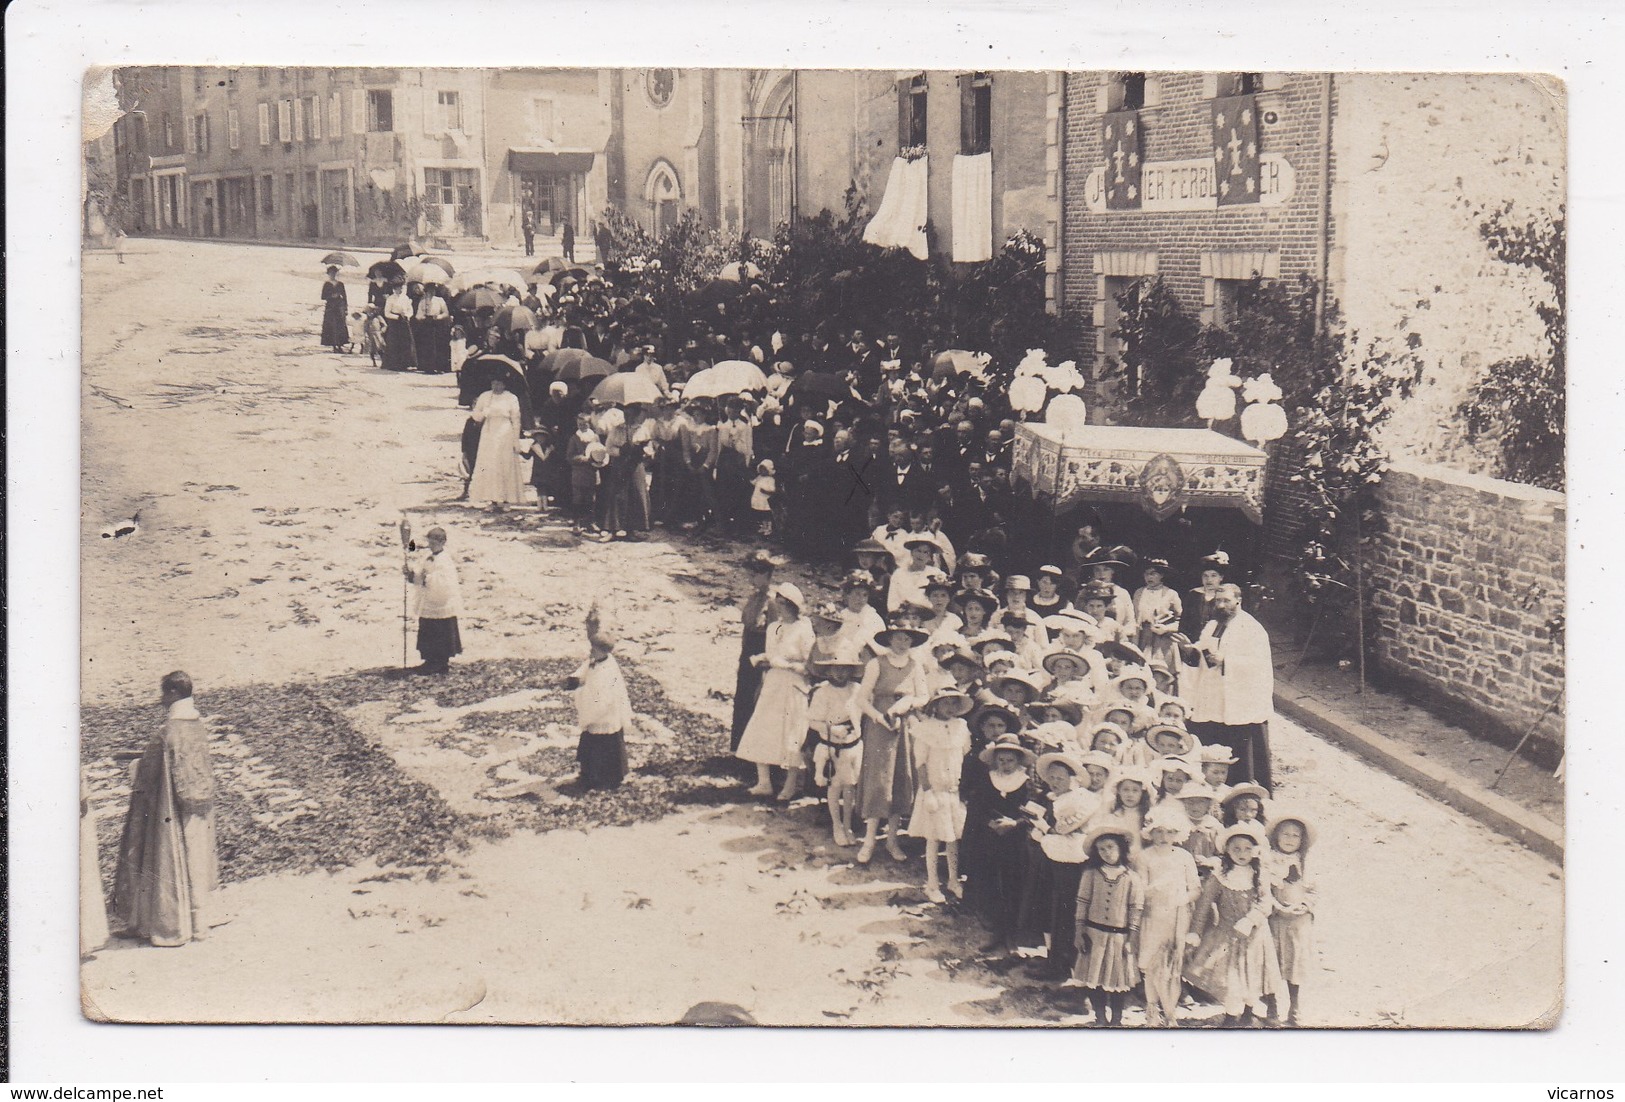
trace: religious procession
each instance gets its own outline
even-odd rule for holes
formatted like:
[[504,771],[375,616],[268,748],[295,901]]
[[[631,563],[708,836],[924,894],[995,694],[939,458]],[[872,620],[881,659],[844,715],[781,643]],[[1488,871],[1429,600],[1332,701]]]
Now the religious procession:
[[[784,222],[770,238],[728,234],[655,206],[653,223],[606,207],[582,222],[583,245],[536,259],[538,214],[514,210],[526,247],[459,248],[426,232],[278,259],[311,381],[287,409],[339,381],[359,392],[345,423],[385,461],[358,465],[314,423],[299,438],[343,474],[301,487],[333,514],[324,528],[285,503],[253,507],[272,549],[233,547],[254,565],[220,600],[257,599],[258,577],[298,571],[285,663],[355,664],[345,637],[376,643],[378,670],[300,680],[356,749],[324,765],[342,775],[364,757],[472,852],[502,824],[563,824],[608,848],[618,827],[674,830],[638,858],[606,848],[576,860],[585,916],[626,865],[728,889],[742,916],[764,883],[814,873],[749,927],[725,926],[713,945],[774,938],[775,922],[837,912],[830,884],[885,893],[852,906],[908,924],[860,980],[832,965],[809,985],[887,991],[914,953],[945,983],[998,987],[984,1021],[1119,1027],[1303,1027],[1373,1020],[1417,971],[1382,981],[1357,928],[1381,916],[1371,877],[1491,846],[1451,805],[1412,790],[1281,709],[1281,689],[1305,668],[1364,695],[1367,660],[1428,662],[1385,641],[1406,626],[1446,622],[1408,572],[1440,577],[1465,555],[1410,530],[1392,560],[1367,565],[1391,456],[1372,429],[1403,414],[1413,360],[1303,338],[1323,321],[1317,289],[1266,276],[1252,258],[1201,261],[1225,293],[1228,323],[1198,323],[1131,250],[1097,256],[1097,354],[1067,326],[1043,240],[1019,230],[970,260],[937,258],[906,198],[924,160],[903,147],[876,208]],[[113,934],[168,948],[215,936],[229,857],[268,849],[240,834],[218,843],[217,794],[188,671],[162,677],[163,731],[137,753],[112,875],[98,869],[95,823],[86,827],[84,950],[93,956]],[[685,1022],[809,1024],[807,1008],[704,1000],[713,962],[683,950]],[[964,1022],[961,997],[935,991],[878,1018],[881,996],[821,1013],[853,1025]],[[1521,890],[1489,877],[1451,906],[1523,915]],[[366,548],[304,565],[299,540],[350,524]],[[1415,954],[1460,951],[1453,919],[1432,914]],[[1136,200],[1107,173],[1089,219]],[[603,1018],[554,1008],[563,1021],[649,1021],[619,1003]],[[1216,117],[1235,128],[1257,94],[1238,89]],[[219,499],[239,488],[222,474],[181,491]],[[759,860],[703,861],[692,829],[720,854],[767,850]],[[262,825],[298,822],[295,801],[259,812]],[[1140,141],[1108,111],[1102,142]],[[270,799],[293,801],[319,783],[311,774]],[[626,912],[662,905],[629,887]],[[1553,711],[1517,707],[1532,733]],[[1513,679],[1522,649],[1484,682]],[[810,954],[775,941],[779,960]],[[899,81],[905,107],[923,86]],[[315,609],[307,589],[336,593]]]

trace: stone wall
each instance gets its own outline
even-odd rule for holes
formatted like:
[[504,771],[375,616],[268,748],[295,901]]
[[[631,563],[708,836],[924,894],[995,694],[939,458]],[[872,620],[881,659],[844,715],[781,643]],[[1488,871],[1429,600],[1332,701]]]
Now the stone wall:
[[[1419,463],[1396,463],[1379,487],[1386,530],[1366,552],[1364,577],[1375,614],[1373,647],[1383,673],[1440,694],[1450,703],[1521,737],[1564,687],[1565,665],[1562,647],[1551,639],[1547,622],[1565,608],[1565,498],[1559,493]],[[1537,731],[1538,738],[1562,744],[1562,709]]]

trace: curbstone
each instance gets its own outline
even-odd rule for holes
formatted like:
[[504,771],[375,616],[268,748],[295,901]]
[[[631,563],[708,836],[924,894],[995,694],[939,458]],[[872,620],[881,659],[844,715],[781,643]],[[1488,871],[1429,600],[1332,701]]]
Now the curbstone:
[[1340,713],[1311,694],[1277,688],[1274,694],[1275,710],[1325,738],[1365,758],[1436,799],[1467,814],[1487,826],[1561,865],[1564,861],[1565,835],[1560,827],[1462,776],[1453,770],[1433,762],[1363,724]]

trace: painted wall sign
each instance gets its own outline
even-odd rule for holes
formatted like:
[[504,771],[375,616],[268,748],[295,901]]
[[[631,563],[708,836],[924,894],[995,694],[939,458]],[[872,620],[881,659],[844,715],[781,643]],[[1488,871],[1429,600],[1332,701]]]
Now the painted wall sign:
[[[1210,158],[1195,158],[1188,160],[1145,162],[1142,171],[1140,205],[1137,210],[1143,212],[1216,210],[1218,206],[1214,183],[1214,161]],[[1266,153],[1260,156],[1259,168],[1261,189],[1258,207],[1280,206],[1291,198],[1295,189],[1295,171],[1283,155]],[[1091,171],[1086,184],[1086,204],[1089,211],[1108,212],[1104,185],[1104,167]],[[1128,214],[1134,210],[1110,210],[1113,214]]]

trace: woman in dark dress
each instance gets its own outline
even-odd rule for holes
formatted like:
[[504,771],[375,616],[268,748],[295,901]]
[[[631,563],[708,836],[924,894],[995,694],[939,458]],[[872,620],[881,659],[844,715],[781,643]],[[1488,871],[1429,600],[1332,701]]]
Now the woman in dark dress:
[[742,643],[734,696],[730,752],[736,751],[756,704],[761,688],[763,669],[752,662],[753,658],[766,652],[767,597],[777,561],[765,552],[756,552],[744,563],[751,576],[752,590],[741,605]]
[[[966,874],[966,900],[992,927],[992,937],[984,952],[1000,952],[1014,947],[1020,940],[1019,920],[1028,853],[1029,830],[1036,820],[1030,805],[1038,805],[1038,792],[1028,772],[1035,758],[1014,733],[1000,734],[976,755],[985,769],[965,769],[962,781],[962,795],[968,808],[960,859]],[[980,716],[973,718],[973,731],[983,727]]]
[[415,307],[404,286],[398,283],[393,286],[387,299],[384,313],[386,328],[383,366],[389,371],[408,371],[416,365],[416,353],[414,337],[412,330],[412,317]]
[[322,288],[321,297],[325,305],[321,339],[322,344],[336,352],[341,350],[349,344],[347,317],[347,292],[345,286],[338,278],[339,267],[330,265],[327,270],[327,279]]
[[422,370],[426,373],[441,374],[450,372],[450,334],[452,323],[450,310],[441,287],[432,284],[426,286],[416,306],[415,336]]

